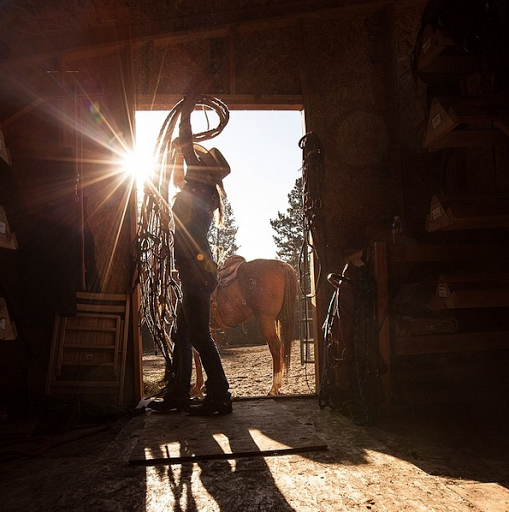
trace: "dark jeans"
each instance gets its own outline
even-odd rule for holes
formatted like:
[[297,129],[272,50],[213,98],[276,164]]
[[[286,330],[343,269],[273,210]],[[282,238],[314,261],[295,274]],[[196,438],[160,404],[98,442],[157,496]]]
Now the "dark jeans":
[[173,338],[175,345],[175,372],[179,374],[181,387],[185,393],[189,394],[192,369],[192,346],[199,353],[207,378],[205,385],[208,397],[213,400],[224,401],[230,397],[229,384],[224,371],[219,353],[210,332],[210,301],[211,293],[210,289],[191,269],[181,268],[179,272],[183,297],[177,311],[176,332]]

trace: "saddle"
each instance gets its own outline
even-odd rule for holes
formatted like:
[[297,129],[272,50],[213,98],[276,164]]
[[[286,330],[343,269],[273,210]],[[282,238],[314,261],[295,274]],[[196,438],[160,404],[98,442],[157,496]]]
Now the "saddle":
[[233,255],[228,258],[218,270],[218,277],[219,281],[217,286],[211,296],[211,323],[216,327],[224,329],[234,327],[223,320],[220,313],[218,302],[218,290],[221,288],[232,287],[230,291],[233,296],[241,296],[239,289],[239,285],[236,282],[238,269],[242,263],[246,262],[245,258],[237,255]]
[[218,287],[224,287],[228,286],[233,283],[236,279],[239,266],[246,261],[244,257],[237,255],[233,255],[227,258],[221,267],[218,271],[218,276],[219,280]]

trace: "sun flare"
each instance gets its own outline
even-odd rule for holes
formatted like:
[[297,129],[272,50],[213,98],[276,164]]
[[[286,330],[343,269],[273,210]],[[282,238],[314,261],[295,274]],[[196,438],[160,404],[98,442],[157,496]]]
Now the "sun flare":
[[138,186],[142,185],[146,179],[151,176],[154,165],[153,158],[151,154],[142,148],[137,148],[133,151],[128,153],[124,156],[122,165],[124,172],[128,173],[136,182]]

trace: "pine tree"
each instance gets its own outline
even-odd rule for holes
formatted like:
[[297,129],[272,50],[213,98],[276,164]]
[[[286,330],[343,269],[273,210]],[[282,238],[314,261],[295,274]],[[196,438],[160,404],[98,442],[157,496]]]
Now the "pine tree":
[[216,262],[219,266],[230,256],[238,252],[239,248],[236,243],[236,236],[238,229],[236,225],[235,217],[230,203],[227,198],[224,198],[224,212],[223,225],[222,227],[212,226],[208,238]]
[[302,177],[296,179],[294,187],[288,195],[289,205],[286,213],[278,212],[277,219],[271,219],[270,224],[277,234],[273,234],[273,239],[278,250],[276,251],[279,258],[288,263],[298,272],[300,251],[303,243],[303,213],[302,190]]

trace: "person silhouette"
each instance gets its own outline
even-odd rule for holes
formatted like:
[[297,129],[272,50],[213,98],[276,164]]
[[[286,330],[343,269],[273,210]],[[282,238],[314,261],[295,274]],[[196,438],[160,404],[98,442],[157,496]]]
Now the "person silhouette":
[[[172,207],[174,222],[174,258],[179,277],[182,296],[177,309],[177,316],[172,335],[174,346],[174,355],[172,367],[173,382],[169,385],[162,402],[151,402],[148,407],[159,411],[188,410],[191,415],[231,414],[232,410],[231,394],[220,356],[210,331],[210,298],[218,282],[217,268],[208,239],[208,233],[215,215],[219,225],[222,221],[224,188],[222,181],[230,172],[229,164],[215,147],[209,151],[198,145],[182,142],[189,140],[190,120],[187,115],[182,115],[180,130],[180,149],[186,164],[183,185],[176,195]],[[205,399],[198,405],[190,407],[190,385],[192,369],[192,347],[198,352],[207,376]]]

